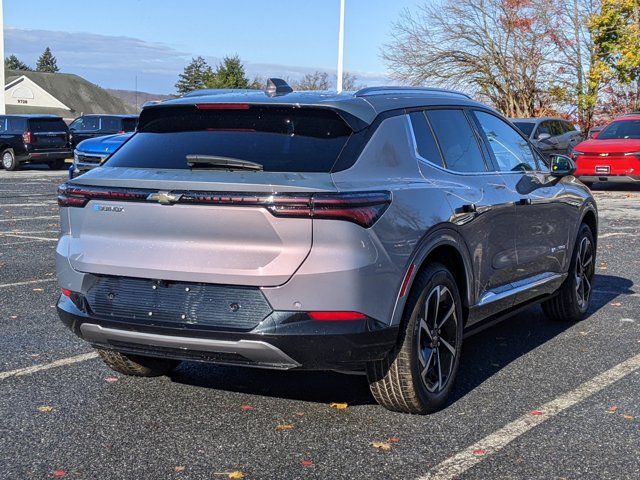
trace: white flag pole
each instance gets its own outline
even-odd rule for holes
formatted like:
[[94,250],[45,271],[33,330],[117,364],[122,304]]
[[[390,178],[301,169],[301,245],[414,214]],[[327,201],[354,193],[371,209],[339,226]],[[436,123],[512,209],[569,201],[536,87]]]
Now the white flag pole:
[[3,94],[0,100],[0,114],[6,114],[5,103],[5,77],[4,60],[5,56],[4,51],[4,32],[3,9],[3,2],[4,1],[0,0],[0,61],[2,61],[2,66],[0,69],[0,83],[3,87]]
[[340,14],[339,37],[338,55],[337,78],[337,89],[338,93],[341,93],[343,89],[343,61],[344,39],[344,28],[345,6],[345,0],[340,0]]

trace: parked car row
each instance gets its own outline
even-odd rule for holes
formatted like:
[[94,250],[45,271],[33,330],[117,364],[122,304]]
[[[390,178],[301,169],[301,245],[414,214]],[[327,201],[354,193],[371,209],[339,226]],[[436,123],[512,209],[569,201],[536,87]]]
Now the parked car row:
[[116,115],[98,114],[84,115],[76,119],[68,126],[61,117],[53,115],[31,115],[0,115],[0,155],[2,167],[8,170],[17,170],[22,163],[46,163],[53,169],[61,169],[66,167],[65,160],[72,158],[74,149],[84,140],[106,135],[121,134],[134,131],[137,124],[138,117],[134,115]]

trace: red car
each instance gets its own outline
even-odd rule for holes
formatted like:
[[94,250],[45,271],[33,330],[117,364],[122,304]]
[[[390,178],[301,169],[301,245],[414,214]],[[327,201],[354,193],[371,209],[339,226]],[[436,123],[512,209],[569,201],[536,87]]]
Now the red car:
[[575,146],[571,155],[577,165],[576,176],[587,185],[597,182],[624,182],[631,183],[636,182],[640,183],[640,111],[632,114],[625,115],[614,120],[591,138]]

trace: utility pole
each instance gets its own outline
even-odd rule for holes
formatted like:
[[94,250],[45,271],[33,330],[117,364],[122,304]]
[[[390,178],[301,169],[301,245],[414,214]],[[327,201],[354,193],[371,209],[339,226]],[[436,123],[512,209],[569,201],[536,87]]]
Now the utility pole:
[[345,6],[345,0],[340,0],[340,13],[339,36],[338,56],[337,77],[337,92],[341,93],[343,89],[343,61],[344,39],[344,28]]
[[0,114],[6,114],[5,103],[5,75],[4,60],[5,56],[4,49],[4,31],[3,8],[3,0],[0,0],[0,59],[2,62],[2,66],[0,69],[0,83],[3,88],[3,93],[2,97],[0,101]]

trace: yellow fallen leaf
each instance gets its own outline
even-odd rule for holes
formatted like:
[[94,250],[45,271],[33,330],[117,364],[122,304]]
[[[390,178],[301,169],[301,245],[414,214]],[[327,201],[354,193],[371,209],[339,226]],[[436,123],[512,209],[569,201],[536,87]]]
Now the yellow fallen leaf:
[[371,442],[370,445],[375,448],[378,449],[386,451],[391,450],[391,446],[389,443],[385,442]]
[[32,290],[35,292],[42,292],[45,291],[41,288],[33,288]]
[[43,413],[50,413],[53,411],[53,407],[49,406],[40,406],[36,409],[40,412]]
[[610,305],[616,307],[618,307],[622,305],[620,302],[613,302],[615,303],[611,303]]
[[294,429],[294,425],[288,424],[281,424],[283,425],[278,425],[274,428],[278,431],[289,430]]
[[340,403],[334,402],[329,405],[332,408],[340,410],[342,409],[346,409],[348,408],[348,404],[346,403]]
[[241,479],[245,477],[245,475],[243,472],[239,471],[233,471],[228,474],[228,478],[231,479]]
[[625,414],[621,416],[623,417],[623,418],[627,420],[633,420],[634,417],[630,415]]
[[174,469],[176,473],[179,473],[184,472],[186,467],[184,466],[176,466]]

